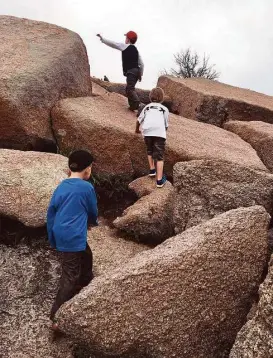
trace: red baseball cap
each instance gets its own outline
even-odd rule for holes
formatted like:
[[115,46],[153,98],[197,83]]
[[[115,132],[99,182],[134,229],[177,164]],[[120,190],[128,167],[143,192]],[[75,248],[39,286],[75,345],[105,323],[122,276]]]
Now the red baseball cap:
[[124,35],[130,40],[137,40],[138,37],[136,32],[132,31],[130,31]]

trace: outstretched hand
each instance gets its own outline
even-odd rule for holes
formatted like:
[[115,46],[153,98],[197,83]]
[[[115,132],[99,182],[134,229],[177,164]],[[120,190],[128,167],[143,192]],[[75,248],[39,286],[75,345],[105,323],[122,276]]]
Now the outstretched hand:
[[102,37],[101,34],[97,34],[96,36],[100,38],[101,41]]

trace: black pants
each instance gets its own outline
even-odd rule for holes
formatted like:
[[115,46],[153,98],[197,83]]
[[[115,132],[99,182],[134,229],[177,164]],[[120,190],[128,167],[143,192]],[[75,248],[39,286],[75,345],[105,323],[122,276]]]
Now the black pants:
[[69,300],[78,293],[84,287],[88,285],[93,278],[93,274],[92,270],[93,262],[92,252],[88,244],[85,251],[75,252],[61,252],[61,260],[62,272],[59,284],[58,292],[52,307],[50,315],[50,319],[53,320],[56,313],[63,303]]
[[128,71],[126,76],[127,78],[126,95],[127,95],[129,107],[133,110],[137,110],[139,107],[140,101],[135,88],[137,82],[139,78],[139,69],[135,68],[137,69],[132,69]]

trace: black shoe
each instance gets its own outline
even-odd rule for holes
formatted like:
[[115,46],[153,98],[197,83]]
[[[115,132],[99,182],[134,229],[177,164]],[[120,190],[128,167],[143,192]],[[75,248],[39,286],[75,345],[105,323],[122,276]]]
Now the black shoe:
[[151,177],[155,177],[156,175],[156,169],[151,169],[149,172],[148,176]]
[[161,180],[157,180],[157,188],[161,188],[166,184],[167,180],[166,176],[164,174]]

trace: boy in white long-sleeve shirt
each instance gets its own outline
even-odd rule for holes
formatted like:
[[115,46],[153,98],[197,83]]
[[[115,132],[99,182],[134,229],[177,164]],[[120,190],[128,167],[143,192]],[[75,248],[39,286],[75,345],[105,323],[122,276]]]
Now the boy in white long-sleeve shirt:
[[161,188],[165,185],[167,180],[165,175],[163,174],[166,133],[168,126],[169,111],[162,103],[164,99],[164,91],[158,87],[151,90],[150,97],[151,103],[145,106],[139,116],[136,126],[136,133],[141,133],[140,128],[141,125],[146,147],[147,147],[148,161],[150,168],[149,177],[156,177],[157,181],[157,187]]
[[127,80],[126,92],[128,99],[129,109],[133,111],[139,109],[140,101],[135,89],[137,81],[141,81],[143,75],[144,69],[144,64],[140,55],[135,45],[137,39],[137,35],[134,31],[130,31],[125,34],[126,38],[124,43],[119,43],[112,41],[106,39],[99,34],[97,36],[101,39],[102,43],[106,44],[108,46],[121,51],[122,53],[122,59],[123,73]]

